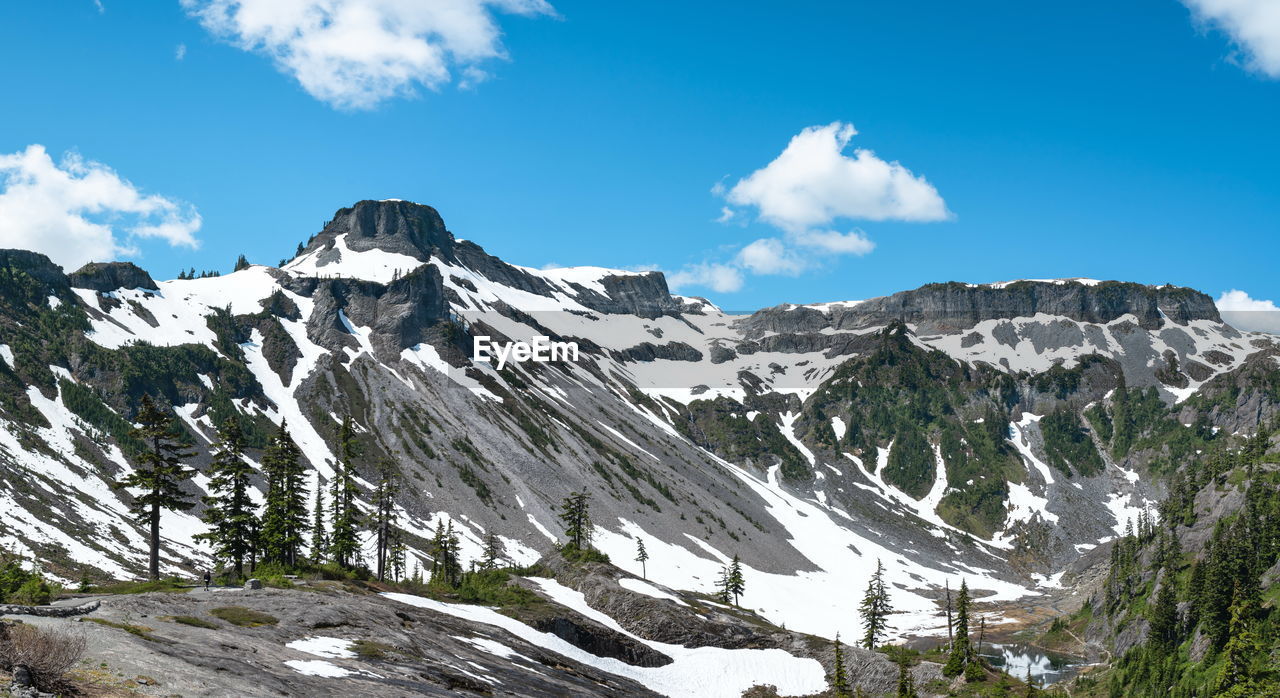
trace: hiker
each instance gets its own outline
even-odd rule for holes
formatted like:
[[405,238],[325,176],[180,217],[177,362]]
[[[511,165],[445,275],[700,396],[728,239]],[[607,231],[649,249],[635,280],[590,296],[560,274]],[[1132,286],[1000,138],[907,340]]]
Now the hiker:
[[204,589],[206,592],[210,590],[211,577],[211,573],[206,570],[203,575]]

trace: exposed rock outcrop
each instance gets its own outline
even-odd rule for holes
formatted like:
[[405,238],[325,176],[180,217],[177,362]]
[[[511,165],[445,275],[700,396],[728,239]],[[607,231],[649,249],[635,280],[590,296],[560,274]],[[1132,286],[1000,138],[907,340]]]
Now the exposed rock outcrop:
[[1159,329],[1169,322],[1182,325],[1195,320],[1221,321],[1216,305],[1209,296],[1193,289],[1173,286],[1149,286],[1133,283],[1110,281],[1091,283],[1067,280],[1059,282],[1020,281],[1002,285],[974,285],[955,282],[932,284],[855,304],[834,306],[827,314],[812,308],[781,306],[760,311],[743,323],[757,332],[812,332],[828,327],[846,330],[883,325],[896,320],[917,325],[919,334],[959,332],[986,320],[1018,318],[1046,314],[1089,323],[1108,323],[1127,315],[1135,316],[1139,326],[1147,330]]
[[89,289],[104,293],[121,289],[133,289],[158,290],[158,287],[148,272],[130,262],[120,262],[98,263],[88,263],[68,276],[71,287]]

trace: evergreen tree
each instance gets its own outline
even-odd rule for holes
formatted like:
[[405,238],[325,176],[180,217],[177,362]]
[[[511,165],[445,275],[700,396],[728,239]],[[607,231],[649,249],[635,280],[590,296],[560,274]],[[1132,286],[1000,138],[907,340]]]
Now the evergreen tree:
[[571,492],[562,503],[559,517],[564,524],[569,546],[581,550],[587,549],[591,542],[591,521],[589,511],[589,495],[585,490],[580,492]]
[[403,579],[406,571],[407,553],[407,547],[404,541],[401,529],[396,528],[391,531],[391,543],[389,561],[393,581],[399,581]]
[[498,569],[502,560],[503,549],[501,541],[495,533],[490,532],[486,535],[483,555],[480,567],[485,570],[491,570]]
[[237,259],[234,267],[234,271],[239,271],[247,268],[251,265],[247,260],[246,255],[240,254]]
[[635,559],[638,562],[642,565],[642,578],[647,580],[646,563],[649,557],[642,539],[637,538],[637,551]]
[[379,479],[374,495],[374,505],[376,541],[376,555],[377,579],[384,582],[387,563],[392,541],[392,533],[398,520],[395,510],[395,498],[399,491],[399,481],[392,462],[385,459],[381,465]]
[[312,561],[317,564],[322,564],[329,554],[328,545],[329,541],[325,526],[326,514],[324,506],[324,488],[323,483],[317,473],[315,495],[310,552]]
[[725,594],[726,598],[732,597],[734,606],[739,605],[740,596],[745,593],[745,581],[739,557],[736,553],[730,564],[726,569],[724,580],[725,584]]
[[258,521],[255,506],[249,496],[250,480],[254,471],[244,457],[244,437],[238,419],[232,415],[219,427],[217,440],[212,447],[213,455],[210,470],[209,495],[203,498],[206,505],[204,520],[211,530],[197,537],[210,543],[217,558],[230,561],[237,578],[243,578],[245,559],[254,553]]
[[948,645],[949,647],[954,643],[953,630],[953,613],[952,598],[949,586],[949,580],[945,580],[945,594],[946,614],[948,638]]
[[899,676],[896,694],[897,698],[918,698],[913,676],[910,672],[908,658],[904,654],[899,660]]
[[834,658],[833,677],[831,683],[832,688],[835,698],[851,698],[852,696],[846,673],[844,654],[838,632],[834,644]]
[[1161,652],[1166,652],[1177,646],[1178,624],[1176,594],[1173,589],[1173,578],[1171,572],[1166,571],[1158,593],[1149,619],[1150,625],[1148,640],[1149,645]]
[[861,614],[864,633],[862,644],[867,649],[872,649],[877,645],[888,630],[888,617],[893,611],[883,577],[883,566],[881,561],[877,560],[876,570],[870,578],[859,609]]
[[730,603],[729,582],[728,583],[729,570],[727,566],[721,568],[719,575],[715,584],[716,589],[715,598],[722,603],[726,605]]
[[186,511],[194,505],[189,496],[181,490],[181,483],[194,475],[194,471],[183,466],[180,461],[195,455],[185,451],[173,436],[171,418],[152,401],[149,395],[143,394],[136,418],[137,426],[131,430],[130,436],[146,444],[146,448],[135,457],[135,469],[118,483],[117,487],[141,489],[143,493],[134,497],[131,508],[139,523],[149,530],[149,575],[152,580],[159,580],[159,558],[161,511],[166,510]]
[[360,543],[359,536],[361,516],[356,504],[357,487],[354,472],[354,460],[358,454],[352,417],[347,414],[337,432],[337,454],[339,459],[335,466],[334,478],[331,484],[331,510],[332,528],[329,541],[329,552],[334,562],[341,567],[348,568],[356,566],[359,562]]
[[966,581],[962,580],[962,584],[956,598],[956,612],[955,635],[950,656],[943,670],[944,675],[951,677],[958,676],[965,670],[972,658],[969,634],[969,614],[968,610],[970,599]]
[[460,543],[451,520],[445,525],[443,520],[440,520],[431,547],[433,562],[431,574],[431,583],[455,587],[460,583],[462,574],[462,563],[460,557]]
[[[261,460],[267,483],[267,492],[262,524],[262,556],[264,560],[279,563],[291,568],[297,566],[305,535],[308,530],[306,492],[304,480],[306,472],[301,452],[288,431],[286,422],[282,422],[275,434],[271,438]],[[318,531],[321,542],[318,549],[323,549],[323,528]],[[317,512],[317,523],[322,524],[322,512]],[[317,491],[317,506],[323,505]],[[314,537],[312,549],[317,549]]]
[[1241,594],[1239,600],[1231,607],[1230,636],[1224,650],[1224,663],[1215,685],[1215,692],[1220,694],[1239,686],[1248,686],[1252,677],[1251,661],[1259,653],[1259,643],[1253,630],[1254,600],[1246,594]]

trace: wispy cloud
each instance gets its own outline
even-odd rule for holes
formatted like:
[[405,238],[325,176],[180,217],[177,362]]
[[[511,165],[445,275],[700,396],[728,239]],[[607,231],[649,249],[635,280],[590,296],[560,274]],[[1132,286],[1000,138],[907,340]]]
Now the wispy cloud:
[[1280,78],[1280,3],[1275,0],[1183,0],[1199,22],[1218,29],[1230,36],[1239,53],[1240,62],[1246,67],[1273,78]]
[[187,47],[185,43],[181,43],[176,46],[175,50],[174,55],[175,60],[180,61],[184,60],[186,56],[187,52]]
[[686,266],[681,269],[667,274],[668,285],[674,290],[692,287],[707,288],[720,293],[729,293],[741,290],[744,284],[743,272],[736,265],[716,263],[701,263]]
[[20,152],[0,155],[0,247],[15,247],[42,252],[70,271],[89,261],[106,261],[137,254],[139,239],[159,239],[171,245],[195,248],[199,244],[195,236],[201,225],[201,218],[191,205],[158,195],[145,194],[106,165],[70,153],[56,164],[42,145],[32,145]]
[[242,49],[270,56],[279,71],[294,77],[309,94],[336,107],[346,109],[368,109],[394,97],[412,94],[419,85],[433,90],[451,82],[458,73],[462,87],[474,86],[488,76],[477,64],[506,57],[494,13],[501,12],[527,16],[554,15],[553,7],[544,0],[293,0],[180,0],[187,12],[198,19],[208,31]]

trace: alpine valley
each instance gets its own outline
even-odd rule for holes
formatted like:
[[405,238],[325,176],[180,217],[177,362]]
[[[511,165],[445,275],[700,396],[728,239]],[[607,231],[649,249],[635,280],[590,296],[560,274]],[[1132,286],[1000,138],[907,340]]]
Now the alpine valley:
[[[932,284],[871,300],[774,307],[732,315],[701,298],[672,295],[661,272],[514,266],[453,235],[432,207],[390,199],[344,207],[288,261],[160,282],[132,263],[94,263],[68,274],[36,252],[0,249],[0,539],[23,567],[101,603],[77,621],[10,608],[34,625],[76,627],[113,689],[157,695],[1014,695],[1060,691],[1074,695],[1274,695],[1272,605],[1280,594],[1280,447],[1271,435],[1280,417],[1280,338],[1228,326],[1209,296],[1189,288],[1082,279]],[[308,522],[348,475],[360,547],[346,565],[325,564],[308,544],[297,569],[259,568],[265,589],[186,590],[206,570],[230,570],[205,537],[218,431],[233,416],[240,426],[254,507],[269,497],[262,457],[283,424],[299,450]],[[179,486],[194,506],[160,513],[159,583],[132,584],[148,575],[148,531],[134,514],[136,473],[152,446],[134,429],[144,397],[172,419],[168,430],[196,475]],[[473,361],[474,339],[576,343],[576,361]],[[866,650],[864,595],[880,566],[888,629]],[[368,574],[385,550],[372,520],[392,520],[403,560],[379,582]],[[959,626],[951,616],[961,585],[972,599],[965,618],[975,651],[955,662]],[[727,570],[740,574],[740,598],[721,592]],[[1247,662],[1233,644],[1245,633],[1254,641]]]

